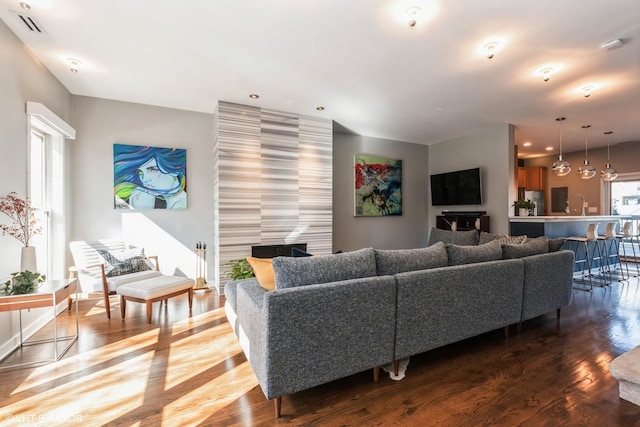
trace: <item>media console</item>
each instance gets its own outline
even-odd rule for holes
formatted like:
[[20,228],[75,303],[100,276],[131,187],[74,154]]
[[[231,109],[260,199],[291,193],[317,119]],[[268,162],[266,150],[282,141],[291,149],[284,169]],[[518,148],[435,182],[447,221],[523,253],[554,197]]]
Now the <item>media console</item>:
[[451,230],[466,231],[475,229],[487,232],[490,232],[490,217],[485,215],[486,211],[446,211],[441,215],[436,216],[436,227],[440,229]]

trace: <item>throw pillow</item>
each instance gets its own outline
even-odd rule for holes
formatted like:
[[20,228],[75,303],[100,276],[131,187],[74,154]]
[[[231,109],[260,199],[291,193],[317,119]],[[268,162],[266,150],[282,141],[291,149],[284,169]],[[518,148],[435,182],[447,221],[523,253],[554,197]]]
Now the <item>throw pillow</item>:
[[97,251],[104,260],[105,274],[108,277],[112,277],[143,271],[150,270],[151,268],[147,263],[146,257],[144,255],[144,250],[138,248],[116,252],[111,252],[104,249],[97,249]]
[[291,256],[296,257],[307,257],[312,256],[312,254],[300,249],[296,247],[292,247],[291,254]]
[[562,247],[566,239],[564,238],[558,238],[554,239],[549,239],[548,243],[549,245],[549,252],[554,252],[559,251]]
[[433,227],[431,230],[428,245],[429,247],[439,241],[441,241],[446,244],[448,243],[458,245],[478,245],[478,233],[476,230],[460,231],[443,230]]
[[527,235],[515,236],[503,235],[499,235],[482,231],[480,231],[479,240],[478,245],[485,244],[491,241],[495,240],[499,240],[503,244],[520,244],[525,242],[527,238]]
[[498,240],[494,240],[483,245],[471,246],[463,246],[452,244],[447,244],[446,247],[448,255],[448,265],[459,265],[497,260],[502,259],[502,245]]
[[273,259],[273,267],[275,274],[275,282],[278,289],[353,279],[376,276],[375,252],[371,247],[355,251],[329,255],[317,255],[310,257],[278,257]]
[[272,263],[273,259],[269,258],[263,258],[247,257],[246,260],[250,265],[254,272],[256,278],[261,287],[267,290],[274,290],[276,286],[275,285],[275,276],[273,267]]
[[375,249],[376,267],[378,275],[391,275],[399,273],[447,266],[448,261],[445,243],[438,242],[433,245],[426,248],[398,250],[385,250]]
[[502,245],[502,257],[505,259],[519,258],[549,252],[549,244],[548,239],[545,235],[540,237],[527,239],[526,243],[518,244],[506,244]]

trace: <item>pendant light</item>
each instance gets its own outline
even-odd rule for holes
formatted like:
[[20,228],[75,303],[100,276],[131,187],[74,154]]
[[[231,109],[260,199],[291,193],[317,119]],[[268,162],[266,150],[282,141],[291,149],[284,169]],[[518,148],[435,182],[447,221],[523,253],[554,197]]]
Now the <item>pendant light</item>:
[[560,135],[559,156],[558,160],[553,164],[552,169],[553,173],[557,176],[564,176],[568,175],[571,171],[571,167],[569,162],[563,160],[562,151],[562,132],[561,123],[567,118],[563,117],[559,117],[555,119],[560,125]]
[[610,135],[614,131],[608,131],[603,133],[607,136],[607,162],[605,168],[601,172],[601,178],[605,181],[612,181],[616,179],[618,175],[617,170],[611,166],[610,161],[609,149],[610,145],[609,143]]
[[578,169],[578,173],[581,179],[591,179],[596,175],[596,171],[594,167],[590,165],[587,154],[588,147],[588,141],[587,136],[588,130],[592,125],[583,125],[582,128],[585,129],[585,159],[583,165]]

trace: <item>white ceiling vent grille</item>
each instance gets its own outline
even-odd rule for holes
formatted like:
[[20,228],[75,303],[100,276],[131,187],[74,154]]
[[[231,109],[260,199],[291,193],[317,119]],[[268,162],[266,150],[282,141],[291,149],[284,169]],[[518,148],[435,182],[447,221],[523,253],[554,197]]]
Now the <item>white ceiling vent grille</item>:
[[18,20],[30,33],[39,34],[44,34],[45,32],[43,28],[37,20],[37,19],[27,14],[16,11],[10,11]]

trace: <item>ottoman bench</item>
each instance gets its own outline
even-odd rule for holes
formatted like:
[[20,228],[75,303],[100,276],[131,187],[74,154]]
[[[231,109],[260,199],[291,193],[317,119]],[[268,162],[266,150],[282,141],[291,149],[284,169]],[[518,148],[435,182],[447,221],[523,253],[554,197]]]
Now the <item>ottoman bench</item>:
[[161,301],[184,293],[188,293],[189,309],[192,308],[194,280],[186,277],[172,276],[162,275],[164,276],[155,277],[138,281],[127,283],[118,287],[115,292],[120,295],[121,317],[125,319],[126,301],[130,301],[146,303],[146,309],[147,323],[151,323],[152,309],[152,302]]
[[610,372],[619,382],[619,397],[640,406],[640,345],[619,356],[612,361],[609,368]]

